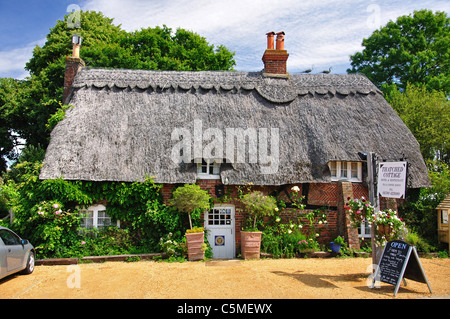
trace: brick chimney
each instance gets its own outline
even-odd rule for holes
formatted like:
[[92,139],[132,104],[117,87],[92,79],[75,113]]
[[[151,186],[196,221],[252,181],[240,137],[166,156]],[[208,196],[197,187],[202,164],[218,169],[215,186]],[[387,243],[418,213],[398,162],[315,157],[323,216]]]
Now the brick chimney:
[[65,75],[64,79],[63,96],[63,104],[66,104],[70,94],[70,90],[74,79],[76,75],[81,68],[85,66],[85,62],[79,57],[79,53],[81,44],[81,37],[75,34],[72,38],[73,49],[71,57],[66,57]]
[[284,37],[285,33],[283,31],[276,33],[276,48],[274,48],[274,38],[275,32],[272,31],[266,34],[267,36],[267,48],[264,53],[262,60],[264,63],[264,71],[263,75],[269,77],[275,77],[288,78],[289,76],[287,71],[286,62],[289,55],[285,49],[284,51]]

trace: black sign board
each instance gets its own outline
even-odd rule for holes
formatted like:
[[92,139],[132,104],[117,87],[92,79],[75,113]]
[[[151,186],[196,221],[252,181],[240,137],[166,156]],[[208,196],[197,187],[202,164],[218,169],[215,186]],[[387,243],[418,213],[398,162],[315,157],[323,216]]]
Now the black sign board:
[[374,279],[371,288],[373,288],[376,280],[390,284],[397,286],[395,287],[394,296],[396,296],[402,279],[406,278],[427,284],[430,291],[432,293],[431,287],[427,279],[423,268],[421,264],[415,247],[408,244],[402,241],[396,240],[387,243],[384,249],[377,268],[374,275]]

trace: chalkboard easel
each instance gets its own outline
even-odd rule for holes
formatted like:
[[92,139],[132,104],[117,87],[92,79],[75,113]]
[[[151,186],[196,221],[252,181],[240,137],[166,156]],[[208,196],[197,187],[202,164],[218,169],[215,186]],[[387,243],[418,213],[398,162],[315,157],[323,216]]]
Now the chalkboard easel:
[[394,298],[397,294],[401,281],[406,278],[427,284],[430,291],[432,293],[431,287],[426,277],[425,272],[421,264],[415,247],[408,244],[402,241],[397,240],[388,242],[385,246],[377,268],[376,268],[373,281],[370,288],[373,288],[376,280],[390,284],[395,285]]

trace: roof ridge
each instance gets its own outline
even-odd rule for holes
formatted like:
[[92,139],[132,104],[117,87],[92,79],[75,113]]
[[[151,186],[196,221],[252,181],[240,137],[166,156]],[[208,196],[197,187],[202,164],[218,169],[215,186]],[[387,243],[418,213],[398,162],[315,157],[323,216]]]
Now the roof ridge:
[[335,94],[348,95],[352,93],[369,94],[382,92],[364,76],[353,74],[336,75],[322,74],[291,75],[289,79],[273,78],[264,77],[261,71],[257,72],[229,71],[173,71],[151,70],[112,69],[90,68],[83,68],[74,79],[73,88],[85,87],[108,88],[138,88],[144,90],[151,88],[155,90],[169,88],[187,90],[200,88],[206,90],[212,89],[229,91],[234,89],[239,90],[255,90],[268,101],[276,103],[285,103],[293,101],[298,95],[315,94]]

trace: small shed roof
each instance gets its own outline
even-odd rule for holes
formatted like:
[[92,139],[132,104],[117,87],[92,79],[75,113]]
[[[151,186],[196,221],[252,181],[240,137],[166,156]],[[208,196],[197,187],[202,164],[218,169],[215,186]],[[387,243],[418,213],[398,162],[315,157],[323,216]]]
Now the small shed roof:
[[437,209],[450,209],[450,194],[448,194],[444,200],[435,208]]

